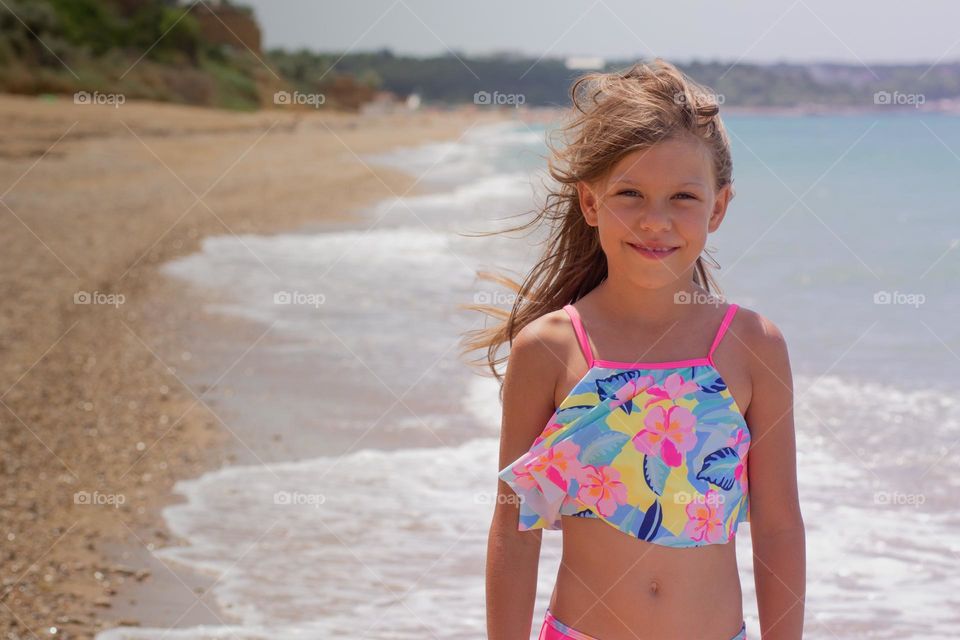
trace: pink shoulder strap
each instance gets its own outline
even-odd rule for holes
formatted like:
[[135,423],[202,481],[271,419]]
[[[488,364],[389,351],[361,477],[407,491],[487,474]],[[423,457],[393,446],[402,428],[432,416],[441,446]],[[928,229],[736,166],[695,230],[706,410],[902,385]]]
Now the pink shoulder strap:
[[712,363],[713,354],[721,341],[733,319],[733,318],[739,306],[735,303],[731,303],[728,308],[708,353],[708,358]]
[[576,308],[572,304],[568,304],[563,307],[570,317],[579,343],[582,351],[587,361],[588,367],[593,367],[594,363],[594,359],[592,351],[590,347],[586,332],[579,314]]

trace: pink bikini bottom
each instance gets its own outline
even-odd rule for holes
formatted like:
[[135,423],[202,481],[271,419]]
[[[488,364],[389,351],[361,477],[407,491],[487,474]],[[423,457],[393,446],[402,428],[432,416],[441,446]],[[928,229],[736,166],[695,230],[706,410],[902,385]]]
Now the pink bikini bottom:
[[[600,640],[595,637],[579,631],[561,622],[555,618],[548,608],[539,636],[539,640]],[[731,640],[747,640],[745,620],[740,630]]]

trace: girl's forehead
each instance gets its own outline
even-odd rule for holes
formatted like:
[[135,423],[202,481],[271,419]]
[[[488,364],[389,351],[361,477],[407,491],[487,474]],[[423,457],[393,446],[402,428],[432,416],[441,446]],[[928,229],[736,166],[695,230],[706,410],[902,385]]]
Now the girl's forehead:
[[609,181],[630,181],[636,182],[668,178],[672,181],[706,182],[711,174],[710,156],[705,146],[694,140],[668,140],[656,144],[648,148],[631,151],[619,160],[612,169],[609,175]]

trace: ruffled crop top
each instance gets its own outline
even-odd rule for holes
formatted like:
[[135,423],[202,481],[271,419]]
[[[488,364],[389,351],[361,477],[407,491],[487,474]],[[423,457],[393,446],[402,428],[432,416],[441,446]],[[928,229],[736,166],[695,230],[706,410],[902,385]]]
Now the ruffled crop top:
[[548,421],[527,452],[497,474],[520,496],[519,530],[561,529],[561,516],[597,518],[631,536],[668,547],[694,547],[733,541],[739,523],[750,519],[747,460],[751,436],[746,421],[714,363],[713,356],[739,305],[730,304],[706,357],[661,363],[627,363],[594,359],[585,328],[574,305],[565,305],[589,368]]

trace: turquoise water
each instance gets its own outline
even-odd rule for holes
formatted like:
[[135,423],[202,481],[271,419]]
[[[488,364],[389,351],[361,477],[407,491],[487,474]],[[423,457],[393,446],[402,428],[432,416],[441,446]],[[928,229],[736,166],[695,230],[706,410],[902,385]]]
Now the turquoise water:
[[[728,118],[733,146],[737,195],[716,238],[722,282],[731,298],[740,299],[775,321],[791,339],[797,367],[812,374],[830,367],[834,372],[883,380],[910,380],[918,383],[954,385],[940,373],[960,367],[960,335],[952,318],[958,302],[960,220],[957,209],[960,186],[954,179],[960,172],[960,119],[943,116],[847,116],[795,118]],[[875,304],[874,293],[883,292],[910,294],[912,298],[900,297],[902,304]]]

